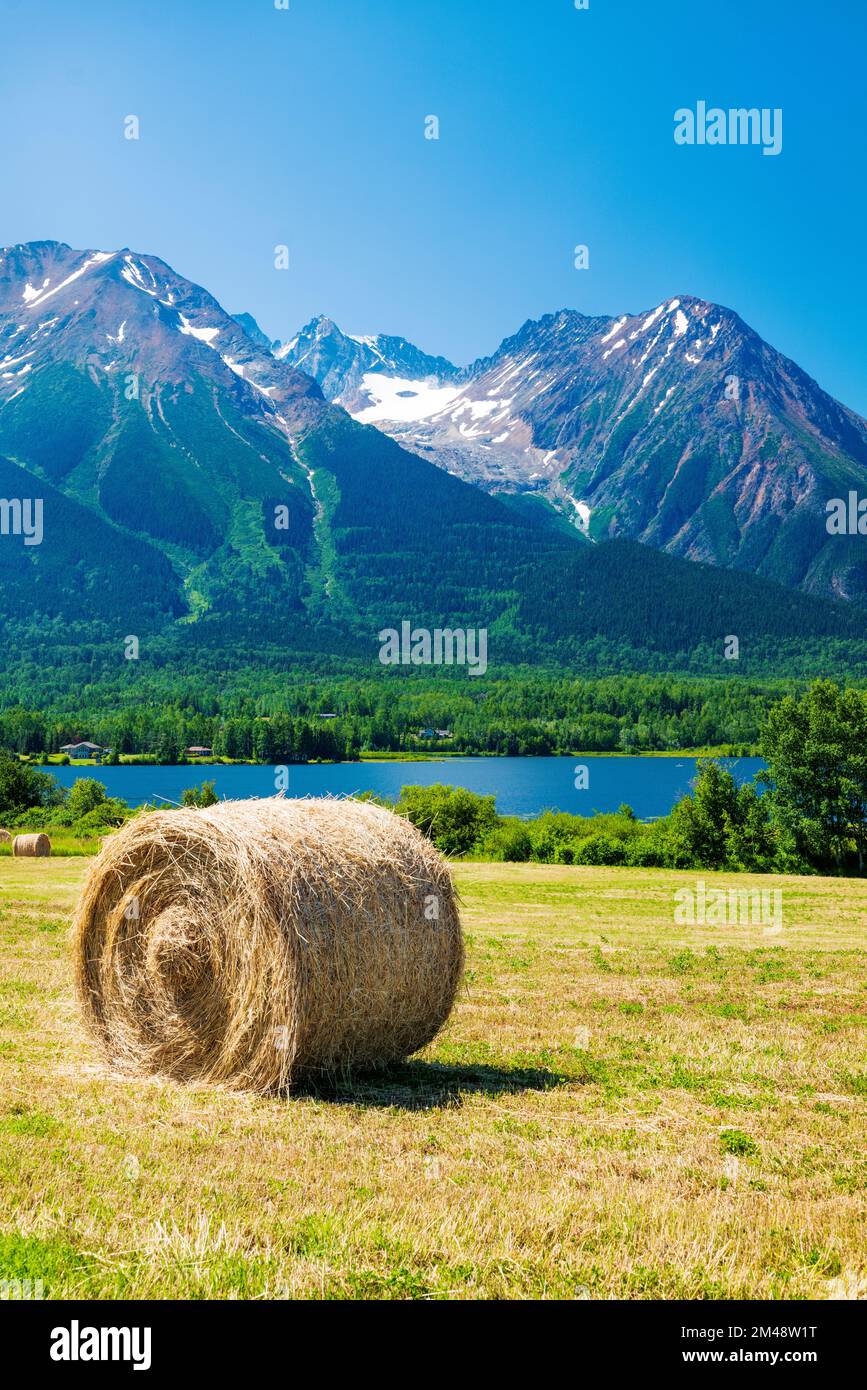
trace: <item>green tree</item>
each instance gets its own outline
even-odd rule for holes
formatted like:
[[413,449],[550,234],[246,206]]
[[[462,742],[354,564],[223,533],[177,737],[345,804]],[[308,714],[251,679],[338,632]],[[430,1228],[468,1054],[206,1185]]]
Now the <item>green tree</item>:
[[219,799],[215,791],[215,780],[201,782],[201,787],[197,786],[185,789],[182,794],[182,804],[186,807],[206,807],[216,804]]
[[105,787],[94,778],[78,778],[74,782],[67,795],[65,807],[72,820],[79,820],[105,802],[107,798]]
[[167,723],[163,723],[159,730],[155,749],[157,760],[161,765],[177,765],[186,761],[184,754],[185,745],[182,737],[174,727]]
[[57,804],[63,799],[63,793],[52,776],[20,762],[18,758],[7,750],[0,750],[0,813],[9,816],[17,815],[34,807]]
[[736,786],[730,773],[714,761],[700,759],[692,793],[682,798],[673,808],[668,818],[667,836],[672,862],[679,867],[725,868],[728,858],[727,826],[735,810]]
[[395,809],[423,831],[444,854],[455,856],[469,853],[484,836],[498,824],[494,796],[482,797],[464,789],[441,784],[431,786],[411,785],[404,786]]
[[120,798],[109,798],[103,785],[94,778],[77,778],[68,792],[60,817],[64,823],[88,829],[100,829],[123,824],[130,814],[128,804]]
[[701,759],[692,793],[676,804],[667,820],[665,834],[669,861],[676,867],[698,867],[712,869],[765,869],[771,866],[775,853],[775,841],[769,818],[769,808],[752,785],[738,786],[731,772],[715,760]]
[[760,744],[768,765],[766,777],[771,786],[770,801],[774,816],[794,851],[819,867],[833,865],[842,873],[848,855],[854,850],[859,870],[863,872],[867,839],[867,697],[857,690],[842,690],[830,680],[817,681],[801,699],[787,697],[770,708]]

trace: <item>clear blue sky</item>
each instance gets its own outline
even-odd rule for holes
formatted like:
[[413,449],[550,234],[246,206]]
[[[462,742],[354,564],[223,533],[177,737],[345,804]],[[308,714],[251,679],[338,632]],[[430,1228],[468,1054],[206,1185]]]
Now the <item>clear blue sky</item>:
[[[773,0],[590,0],[589,11],[575,11],[573,0],[289,0],[288,12],[262,0],[0,0],[0,83],[3,123],[0,243],[53,237],[79,247],[151,251],[214,292],[228,309],[252,311],[269,334],[285,338],[315,313],[328,313],[350,332],[397,332],[460,363],[491,350],[526,319],[566,306],[593,313],[637,311],[676,293],[692,293],[729,305],[847,404],[867,415],[867,277],[864,272],[867,12],[862,0]],[[702,99],[721,106],[782,107],[783,153],[766,158],[757,147],[679,148],[673,141],[673,111]],[[423,139],[424,117],[435,113],[442,124],[439,142]],[[575,243],[590,245],[591,270],[573,269]],[[274,271],[273,246],[288,243],[292,268]],[[141,140],[123,139],[123,117],[140,116]]]

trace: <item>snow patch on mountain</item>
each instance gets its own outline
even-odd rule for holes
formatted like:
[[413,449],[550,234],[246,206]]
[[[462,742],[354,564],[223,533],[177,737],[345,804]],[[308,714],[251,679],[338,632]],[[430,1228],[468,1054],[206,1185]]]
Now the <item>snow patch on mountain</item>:
[[154,281],[154,288],[149,288],[145,283],[141,269],[133,260],[131,256],[125,256],[124,261],[124,268],[121,273],[123,279],[133,287],[156,299],[157,295]]
[[385,421],[409,422],[427,419],[440,412],[460,394],[460,388],[449,386],[444,387],[430,381],[418,381],[396,376],[388,376],[382,373],[367,372],[362,376],[361,390],[373,403],[353,413],[355,419],[364,424]]
[[663,399],[658,403],[654,410],[654,416],[658,415],[674,393],[677,388],[675,386],[668,388]]
[[27,306],[31,309],[40,305],[80,278],[94,265],[111,258],[111,253],[101,253],[97,252],[88,257],[80,268],[68,276],[51,290],[46,287],[50,284],[50,279],[45,280],[41,289],[37,291],[33,291],[29,283],[25,287],[23,295]]
[[181,325],[179,331],[183,334],[191,336],[213,348],[213,343],[220,331],[219,327],[196,328],[192,325],[183,313],[178,313]]
[[627,316],[625,315],[616,321],[606,334],[601,337],[600,341],[604,343],[614,336],[623,326],[627,320]]
[[644,320],[639,331],[643,333],[651,327],[665,310],[664,301],[650,314]]

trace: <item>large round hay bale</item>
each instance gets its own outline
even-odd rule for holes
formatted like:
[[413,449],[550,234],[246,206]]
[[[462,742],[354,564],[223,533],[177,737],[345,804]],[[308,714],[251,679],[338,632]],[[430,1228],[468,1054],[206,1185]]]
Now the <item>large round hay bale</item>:
[[43,833],[29,833],[16,836],[13,841],[13,855],[30,857],[35,856],[51,856],[51,843],[49,837]]
[[7,830],[3,828],[0,828],[0,843],[10,842],[12,839],[11,833]]
[[447,865],[429,841],[406,820],[368,803],[334,799],[221,801],[214,807],[157,812],[135,818],[109,839],[90,869],[73,922],[77,991],[90,1029],[113,1065],[125,1070],[263,1091],[280,1090],[297,1081],[346,1075],[351,1069],[383,1066],[405,1058],[431,1041],[449,1015],[462,973],[463,946],[456,898]]

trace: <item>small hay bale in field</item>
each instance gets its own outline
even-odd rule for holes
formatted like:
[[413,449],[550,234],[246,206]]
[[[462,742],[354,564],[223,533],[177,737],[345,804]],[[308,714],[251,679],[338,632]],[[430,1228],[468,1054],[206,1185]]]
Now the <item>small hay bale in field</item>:
[[77,988],[88,1026],[112,1064],[134,1074],[155,1074],[264,1092],[284,1089],[296,1081],[344,1075],[354,1068],[378,1067],[404,1059],[432,1040],[450,1013],[463,968],[463,945],[457,903],[448,867],[432,844],[407,821],[380,807],[350,799],[221,801],[213,807],[155,812],[134,819],[108,840],[89,872],[76,911],[73,934]]
[[13,841],[13,855],[29,857],[38,856],[51,856],[51,843],[49,837],[43,833],[29,833],[16,836]]
[[7,829],[0,828],[0,843],[10,842],[12,839],[11,833]]

